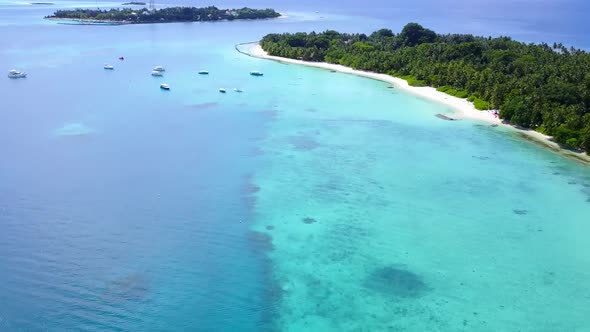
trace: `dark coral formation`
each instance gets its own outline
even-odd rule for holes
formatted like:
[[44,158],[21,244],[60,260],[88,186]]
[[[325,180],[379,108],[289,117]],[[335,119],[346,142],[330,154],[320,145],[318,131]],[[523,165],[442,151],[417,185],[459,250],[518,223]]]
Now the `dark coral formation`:
[[274,250],[274,245],[272,242],[272,237],[267,234],[260,232],[256,231],[252,231],[248,233],[247,239],[250,246],[255,253],[260,254],[265,254]]
[[302,222],[306,224],[312,224],[317,222],[317,220],[313,218],[307,217],[306,217],[302,219]]
[[258,193],[256,192],[260,191],[260,187],[252,183],[249,183],[246,185],[245,192],[250,194],[254,193]]
[[[250,243],[255,253],[259,255],[261,271],[261,294],[262,302],[269,304],[259,310],[258,327],[257,331],[279,331],[277,324],[278,320],[277,304],[281,302],[284,292],[280,281],[275,278],[273,267],[273,263],[269,256],[263,251],[268,250],[274,250],[271,236],[261,236],[262,233],[252,232],[249,237]],[[261,240],[264,244],[262,245],[258,244]]]
[[525,215],[529,212],[527,210],[519,209],[513,209],[513,213],[519,215]]
[[385,295],[406,298],[416,298],[421,296],[429,290],[429,288],[423,280],[422,277],[408,270],[393,266],[388,266],[374,269],[365,281],[364,286],[369,289],[386,294]]
[[303,136],[294,136],[289,138],[289,142],[296,150],[303,151],[307,151],[315,149],[319,147],[320,146],[318,142],[317,142],[313,139],[309,137]]
[[249,175],[245,177],[244,185],[243,183],[242,188],[242,199],[245,205],[251,209],[252,209],[255,204],[256,200],[256,198],[255,194],[259,191],[260,191],[260,187],[258,186],[254,183],[254,179],[252,175]]

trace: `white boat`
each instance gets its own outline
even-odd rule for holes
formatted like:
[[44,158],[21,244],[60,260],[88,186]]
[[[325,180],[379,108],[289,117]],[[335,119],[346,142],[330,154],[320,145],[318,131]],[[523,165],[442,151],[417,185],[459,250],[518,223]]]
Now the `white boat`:
[[222,88],[220,88],[219,91],[221,93],[226,93],[226,89]]
[[161,89],[166,90],[170,90],[170,86],[167,84],[161,84],[160,87]]
[[105,64],[103,68],[107,70],[113,70],[114,68],[115,67],[109,64]]
[[161,72],[165,71],[165,68],[162,66],[158,66],[154,67],[153,71],[156,71]]
[[159,77],[163,76],[163,73],[159,71],[152,71],[151,74],[153,76],[159,76]]
[[255,76],[263,76],[263,73],[259,71],[252,71],[251,70],[250,75]]
[[15,70],[10,70],[8,74],[8,77],[11,78],[24,78],[28,75],[24,72],[22,72]]
[[234,88],[234,91],[239,93],[243,92],[243,90],[238,88]]
[[202,70],[198,72],[200,75],[207,75],[210,73],[208,71]]

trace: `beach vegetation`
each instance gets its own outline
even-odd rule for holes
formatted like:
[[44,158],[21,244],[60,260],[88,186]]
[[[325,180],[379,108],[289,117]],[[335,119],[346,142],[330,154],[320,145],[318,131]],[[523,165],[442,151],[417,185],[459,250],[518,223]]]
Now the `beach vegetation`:
[[566,145],[571,147],[575,147],[578,146],[578,141],[577,139],[572,137],[572,138],[567,139],[566,141]]
[[408,85],[415,87],[422,87],[427,86],[427,85],[426,81],[418,79],[415,76],[411,75],[402,75],[404,76],[400,76],[400,77],[408,82]]
[[534,129],[534,130],[542,134],[546,134],[546,130],[543,126],[539,126]]
[[458,97],[459,98],[464,99],[468,97],[469,93],[467,90],[457,89],[454,88],[450,86],[442,86],[437,88],[437,91],[443,92],[452,96]]
[[490,107],[489,103],[481,99],[477,98],[473,101],[473,103],[474,107],[478,110],[489,110],[490,108]]
[[382,29],[369,34],[340,33],[332,30],[321,33],[271,34],[264,37],[260,44],[270,55],[339,64],[361,70],[384,73],[406,79],[411,86],[432,86],[445,93],[460,98],[466,98],[479,110],[497,109],[501,118],[507,122],[520,127],[535,129],[541,127],[543,133],[552,136],[556,142],[590,151],[590,54],[585,51],[556,44],[552,47],[545,43],[536,44],[519,42],[507,37],[480,37],[467,34],[438,34],[416,23],[409,23],[397,34],[388,29]]

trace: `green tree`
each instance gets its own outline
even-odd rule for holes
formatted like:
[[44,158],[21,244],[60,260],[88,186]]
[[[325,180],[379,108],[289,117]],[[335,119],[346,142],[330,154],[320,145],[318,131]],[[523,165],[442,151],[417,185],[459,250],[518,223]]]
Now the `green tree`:
[[433,43],[436,39],[436,34],[433,30],[426,29],[419,24],[415,23],[408,23],[402,30],[399,36],[404,46],[415,46],[424,43]]

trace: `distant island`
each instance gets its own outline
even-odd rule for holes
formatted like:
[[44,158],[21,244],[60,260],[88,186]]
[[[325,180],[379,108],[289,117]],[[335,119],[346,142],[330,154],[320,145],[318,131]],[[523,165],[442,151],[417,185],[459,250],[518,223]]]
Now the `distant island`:
[[219,9],[213,6],[203,8],[187,7],[171,7],[154,10],[142,9],[132,9],[128,8],[122,9],[98,10],[88,9],[62,10],[58,10],[52,15],[44,17],[48,19],[61,19],[85,21],[89,22],[131,24],[154,23],[185,22],[198,22],[228,20],[267,19],[282,16],[273,9],[253,9],[249,8],[233,9]]
[[369,35],[341,33],[334,31],[327,31],[322,33],[268,34],[261,40],[260,45],[269,55],[301,60],[339,64],[356,69],[386,74],[406,79],[410,86],[431,86],[447,94],[472,101],[478,110],[499,109],[499,117],[514,126],[528,128],[553,137],[556,142],[567,148],[590,152],[590,54],[579,49],[567,48],[560,44],[538,44],[517,42],[508,37],[478,37],[466,34],[438,34],[415,23],[409,23],[398,35],[387,29],[381,29]]
[[122,3],[122,5],[146,5],[146,2],[124,2],[126,3]]
[[48,2],[32,2],[29,4],[34,5],[54,5],[54,3]]

